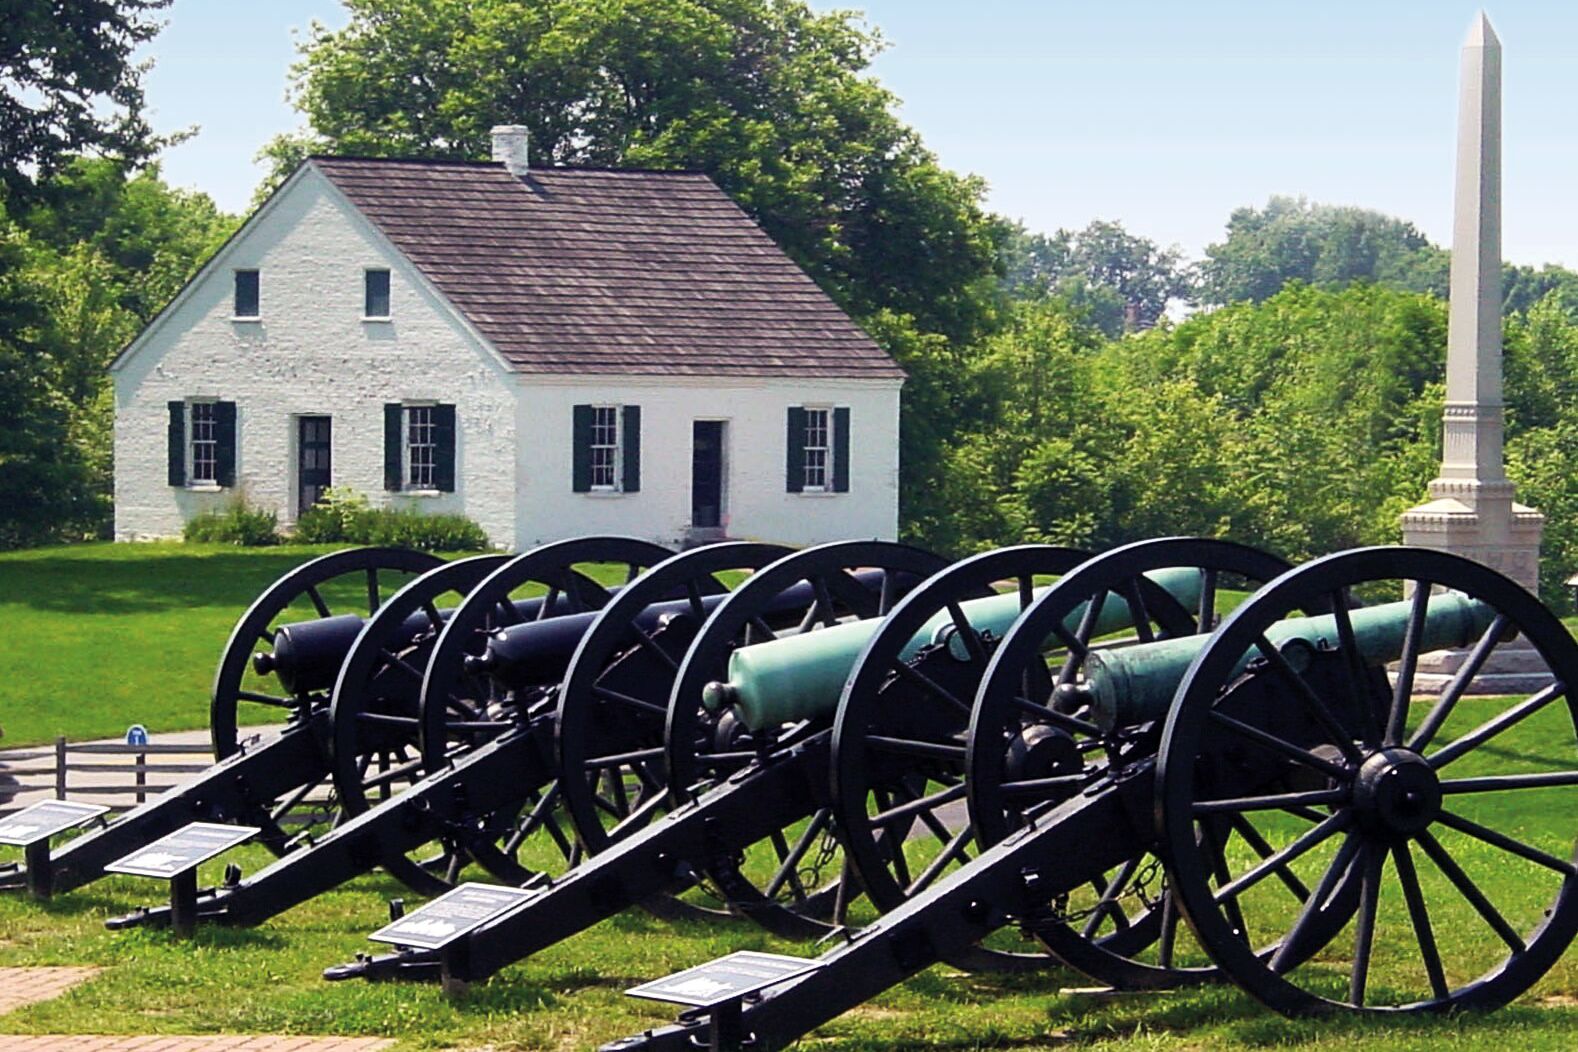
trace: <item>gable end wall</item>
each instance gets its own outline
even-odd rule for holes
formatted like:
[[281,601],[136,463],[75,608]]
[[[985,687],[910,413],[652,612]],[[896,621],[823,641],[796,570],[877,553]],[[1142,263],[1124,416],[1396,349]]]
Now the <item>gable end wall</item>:
[[[321,414],[333,417],[332,480],[366,494],[376,503],[465,513],[480,523],[496,544],[509,545],[516,536],[514,479],[516,406],[513,379],[405,262],[316,172],[309,171],[230,243],[215,264],[116,368],[115,533],[120,541],[178,535],[187,518],[243,496],[252,505],[276,511],[282,523],[296,518],[296,417]],[[382,404],[410,399],[455,403],[457,407],[457,492],[430,497],[384,493]],[[236,488],[211,493],[166,485],[166,403],[191,397],[233,400],[238,406]],[[392,322],[362,322],[363,270],[371,265],[391,268]],[[261,321],[232,321],[233,269],[250,267],[261,271]]]

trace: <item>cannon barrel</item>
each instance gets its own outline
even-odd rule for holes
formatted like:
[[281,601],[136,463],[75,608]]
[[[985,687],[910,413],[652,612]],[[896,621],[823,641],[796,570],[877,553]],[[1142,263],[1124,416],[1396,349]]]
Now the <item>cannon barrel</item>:
[[[493,633],[484,653],[467,664],[468,671],[487,671],[508,686],[515,686],[514,673],[529,670],[531,681],[540,683],[546,674],[559,674],[566,671],[577,643],[598,614],[591,613],[564,616],[543,622],[529,622],[505,627]],[[787,588],[767,604],[762,614],[772,628],[790,627],[780,621],[786,615],[793,615],[796,620],[816,599],[815,587],[807,582],[800,582]],[[689,614],[695,610],[689,598],[677,598],[653,604],[637,616],[636,623],[642,630],[650,632],[666,617]],[[883,570],[861,570],[851,575],[864,587],[871,589],[880,587]],[[730,593],[722,592],[700,597],[704,614],[710,614]]]
[[[1198,635],[1090,653],[1085,665],[1086,684],[1097,724],[1105,730],[1148,722],[1165,717],[1177,689],[1191,663],[1209,642],[1210,636]],[[1442,592],[1429,598],[1420,652],[1471,645],[1488,628],[1495,616],[1492,607],[1457,592]],[[1403,601],[1349,611],[1357,648],[1364,661],[1376,666],[1399,659],[1412,603]],[[1266,631],[1267,639],[1279,649],[1303,645],[1318,650],[1338,647],[1337,619],[1331,614],[1283,620]],[[1260,655],[1257,649],[1245,653],[1234,670],[1235,677]]]
[[[346,614],[286,624],[276,631],[271,650],[258,652],[252,658],[253,669],[260,675],[276,674],[284,689],[294,695],[331,689],[346,657],[367,619],[359,615]],[[427,614],[420,611],[407,618],[401,629],[400,638],[411,641],[433,628]],[[544,601],[541,596],[515,602],[515,609],[527,621],[537,617]],[[553,611],[561,615],[569,608],[568,600],[561,597],[555,600]],[[439,616],[447,617],[450,611],[442,609]]]
[[[731,654],[727,682],[708,684],[702,702],[712,710],[732,706],[747,728],[755,731],[832,712],[836,707],[846,679],[879,622],[868,619],[742,648]],[[962,602],[961,608],[975,632],[1002,637],[1024,609],[1016,592]],[[1201,592],[1201,576],[1196,569],[1177,568],[1151,572],[1145,575],[1188,608],[1197,605]],[[906,661],[925,646],[945,641],[953,630],[952,614],[944,610],[925,623],[900,654]],[[1092,637],[1132,627],[1128,604],[1122,601],[1104,602]],[[1068,616],[1067,627],[1074,631],[1085,614],[1084,604]]]

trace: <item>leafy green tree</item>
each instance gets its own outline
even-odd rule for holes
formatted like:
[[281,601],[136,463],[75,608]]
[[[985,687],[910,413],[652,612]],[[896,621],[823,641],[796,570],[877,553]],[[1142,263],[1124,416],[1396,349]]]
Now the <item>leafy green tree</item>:
[[10,425],[0,448],[0,547],[90,536],[104,531],[110,512],[113,400],[106,365],[158,311],[236,226],[206,196],[173,189],[161,182],[156,165],[130,174],[122,162],[105,158],[75,158],[38,183],[27,205],[0,227],[0,401],[0,414]]
[[0,183],[14,195],[29,186],[37,176],[47,177],[69,156],[86,150],[138,161],[150,158],[162,143],[145,121],[141,78],[145,68],[132,60],[135,47],[153,38],[161,26],[154,14],[169,6],[170,0],[7,0],[0,22]]
[[[539,163],[693,168],[707,172],[828,290],[859,317],[887,309],[911,317],[920,330],[965,339],[990,326],[1000,225],[981,210],[982,182],[944,170],[895,114],[896,99],[866,73],[880,40],[847,12],[817,13],[800,0],[349,0],[349,23],[340,31],[315,26],[293,71],[292,96],[319,148],[362,154],[486,158],[493,124],[524,123]],[[271,152],[284,160],[300,154],[302,144],[285,141]]]
[[1120,223],[1096,220],[1080,231],[1060,230],[1050,236],[1029,233],[1022,225],[1014,224],[1004,244],[1005,270],[1004,287],[1011,295],[1055,294],[1063,297],[1095,326],[1110,337],[1155,326],[1172,299],[1188,299],[1192,287],[1178,248],[1160,249],[1152,240],[1129,234]]
[[1250,207],[1236,209],[1229,218],[1226,241],[1206,247],[1206,258],[1200,265],[1200,292],[1203,303],[1222,304],[1269,299],[1291,280],[1335,289],[1356,281],[1369,281],[1409,290],[1446,294],[1446,253],[1433,245],[1412,224],[1369,210],[1311,203],[1302,198],[1273,196],[1263,210]]

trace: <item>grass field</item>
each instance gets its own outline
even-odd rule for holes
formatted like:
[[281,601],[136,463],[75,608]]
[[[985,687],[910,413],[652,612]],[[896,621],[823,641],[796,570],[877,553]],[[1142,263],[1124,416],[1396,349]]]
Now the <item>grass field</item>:
[[[57,1000],[0,1016],[0,1049],[6,1034],[267,1032],[393,1036],[402,1048],[580,1049],[673,1020],[669,1007],[626,998],[625,987],[739,948],[809,955],[815,947],[773,939],[745,922],[672,923],[631,911],[513,967],[453,1002],[428,986],[322,982],[321,969],[377,948],[364,937],[385,919],[388,897],[413,898],[396,882],[375,874],[247,931],[205,929],[189,944],[157,931],[108,932],[102,920],[161,898],[162,884],[128,877],[110,878],[46,904],[0,896],[0,964],[97,964],[106,972]],[[117,733],[138,720],[157,730],[205,725],[208,679],[230,626],[254,593],[316,549],[255,552],[160,545],[61,549],[0,556],[0,700],[0,722],[15,741]],[[1334,1049],[1358,1046],[1407,1050],[1578,1049],[1578,950],[1571,951],[1518,1005],[1488,1016],[1389,1023],[1282,1020],[1229,987],[1108,998],[1060,991],[1089,981],[1062,971],[1012,976],[972,976],[939,965],[809,1036],[800,1047],[840,1050],[968,1049]],[[1571,853],[1572,791],[1542,790],[1515,803],[1504,794],[1488,795],[1480,819],[1560,854]],[[1533,869],[1491,854],[1464,851],[1462,861],[1491,898],[1519,916],[1536,910]],[[1515,727],[1478,763],[1562,763],[1571,754],[1571,727],[1557,720]],[[1480,956],[1494,940],[1469,918],[1440,925],[1448,955]],[[225,862],[240,860],[250,873],[268,861],[261,848],[244,848],[204,868],[203,881],[216,883]],[[1468,727],[1484,715],[1467,704],[1458,718]],[[1381,897],[1395,906],[1401,895],[1389,887]],[[1439,891],[1426,873],[1426,895]]]

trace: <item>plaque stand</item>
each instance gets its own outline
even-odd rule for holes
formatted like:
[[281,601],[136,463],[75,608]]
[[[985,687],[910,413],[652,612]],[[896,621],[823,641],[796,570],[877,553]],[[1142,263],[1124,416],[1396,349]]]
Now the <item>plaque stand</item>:
[[27,886],[30,895],[34,900],[44,901],[51,898],[53,890],[53,879],[50,838],[46,836],[38,840],[24,846],[24,861]]
[[198,917],[197,901],[198,897],[197,869],[195,865],[170,877],[171,919],[171,930],[178,938],[192,938],[195,934]]

